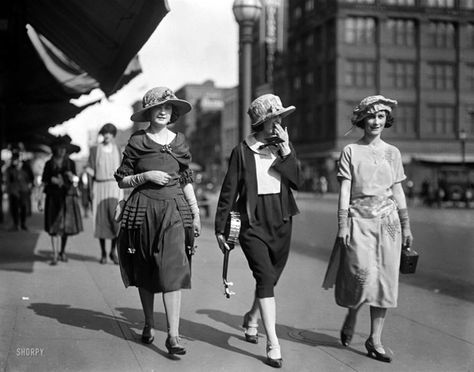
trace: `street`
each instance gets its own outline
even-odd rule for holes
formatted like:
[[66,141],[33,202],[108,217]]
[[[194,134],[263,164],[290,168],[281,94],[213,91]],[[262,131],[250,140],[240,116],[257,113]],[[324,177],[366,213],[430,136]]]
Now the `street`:
[[[258,345],[245,343],[241,328],[242,316],[250,305],[254,282],[239,246],[231,252],[229,278],[234,284],[235,295],[228,299],[224,297],[221,279],[222,257],[214,239],[212,218],[203,220],[203,232],[198,241],[198,251],[193,260],[193,290],[183,292],[182,316],[180,329],[188,354],[180,358],[170,358],[165,350],[166,325],[161,297],[156,295],[155,308],[157,332],[154,345],[143,345],[140,341],[143,318],[137,291],[133,288],[125,289],[121,281],[118,267],[111,263],[99,265],[99,244],[91,235],[91,219],[85,220],[85,232],[71,239],[68,246],[69,262],[52,267],[48,264],[51,256],[49,238],[42,230],[42,215],[34,215],[30,222],[30,231],[26,233],[6,231],[9,225],[5,224],[0,231],[0,371],[259,371],[272,369],[264,364],[265,340],[263,325],[259,327],[260,340]],[[474,371],[474,256],[472,252],[474,237],[474,210],[411,208],[410,213],[415,240],[414,249],[421,253],[416,275],[401,275],[398,308],[389,310],[383,334],[384,345],[393,353],[393,362],[387,365],[368,358],[363,345],[369,333],[369,315],[367,306],[361,310],[352,344],[348,349],[340,345],[338,334],[346,311],[335,304],[333,291],[325,291],[321,286],[336,231],[336,197],[328,194],[323,198],[308,194],[299,194],[296,199],[302,213],[295,217],[292,250],[287,266],[276,289],[277,307],[277,327],[284,361],[284,371]],[[216,196],[211,197],[211,217],[214,213]]]

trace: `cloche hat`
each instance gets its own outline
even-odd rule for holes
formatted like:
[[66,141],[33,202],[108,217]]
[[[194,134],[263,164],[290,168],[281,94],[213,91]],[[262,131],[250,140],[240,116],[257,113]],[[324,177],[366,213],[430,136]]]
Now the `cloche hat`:
[[[393,108],[399,103],[395,100],[387,98],[382,95],[374,95],[363,98],[360,103],[353,109],[353,114],[351,120],[352,124],[355,125],[366,117],[379,111],[384,110],[391,113]],[[390,124],[385,126],[387,127],[391,126]]]
[[282,118],[294,112],[296,108],[293,106],[283,107],[281,100],[278,96],[271,94],[265,94],[255,99],[250,105],[248,110],[248,114],[251,120],[251,126],[254,127],[259,125],[268,120],[277,116],[281,116]]
[[177,115],[172,115],[172,121],[174,121],[180,116],[185,114],[190,111],[192,107],[190,103],[186,101],[177,98],[172,90],[166,87],[155,87],[146,92],[142,100],[142,109],[136,112],[131,116],[131,120],[136,122],[140,122],[149,121],[147,113],[151,108],[160,105],[167,103],[173,105],[174,111]]

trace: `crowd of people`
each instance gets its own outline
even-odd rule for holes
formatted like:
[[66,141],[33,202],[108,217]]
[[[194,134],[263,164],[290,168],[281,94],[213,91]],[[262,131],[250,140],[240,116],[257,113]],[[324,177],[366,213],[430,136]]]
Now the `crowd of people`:
[[[133,133],[122,153],[115,143],[117,128],[108,122],[99,131],[102,141],[90,150],[89,160],[78,176],[75,163],[69,156],[74,150],[69,137],[59,137],[51,145],[52,155],[45,165],[41,179],[42,197],[38,199],[38,209],[44,212],[44,231],[51,236],[52,256],[51,265],[67,261],[66,246],[69,237],[83,231],[83,218],[92,213],[94,237],[99,240],[101,265],[108,259],[119,266],[124,286],[137,286],[145,322],[140,340],[146,344],[154,343],[154,294],[161,293],[166,315],[167,335],[165,346],[170,354],[183,355],[187,352],[180,339],[181,290],[191,288],[191,267],[195,241],[201,232],[200,210],[193,186],[193,173],[190,168],[191,153],[184,134],[170,130],[169,125],[193,109],[190,103],[177,97],[168,87],[156,87],[145,93],[141,108],[132,115],[131,121],[148,123],[147,128]],[[364,97],[353,111],[352,127],[362,130],[360,139],[342,149],[338,164],[339,197],[337,214],[338,230],[323,285],[327,289],[335,287],[335,302],[348,310],[340,331],[340,342],[345,348],[351,344],[359,312],[365,303],[370,309],[370,332],[365,344],[368,356],[382,362],[391,362],[391,357],[382,344],[382,333],[387,310],[397,306],[399,270],[401,251],[410,247],[413,240],[402,181],[406,179],[399,149],[381,139],[382,131],[396,124],[393,113],[398,101],[379,95]],[[240,226],[238,239],[255,281],[255,290],[249,297],[249,309],[241,318],[245,341],[255,344],[259,342],[258,327],[260,317],[266,334],[266,363],[275,368],[283,367],[283,356],[276,329],[276,307],[275,288],[284,269],[290,252],[293,218],[299,211],[293,194],[303,183],[299,160],[289,137],[287,117],[297,109],[293,106],[284,106],[277,95],[265,94],[255,99],[248,109],[252,132],[232,150],[225,177],[222,183],[215,216],[215,235],[219,247],[224,254],[234,247],[228,243],[228,225],[231,215],[238,215]],[[31,191],[34,179],[18,153],[14,153],[6,173],[6,182],[14,230],[27,230],[26,219],[31,212]],[[316,181],[321,194],[327,193],[327,180],[323,176]],[[106,240],[110,240],[109,256],[106,249]]]

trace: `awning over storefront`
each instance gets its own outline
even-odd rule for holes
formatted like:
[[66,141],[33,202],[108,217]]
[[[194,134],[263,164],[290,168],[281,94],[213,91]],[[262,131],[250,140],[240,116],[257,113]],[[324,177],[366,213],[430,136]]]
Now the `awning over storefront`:
[[[411,154],[411,160],[416,162],[428,164],[439,165],[463,165],[463,156],[460,154]],[[474,155],[466,154],[465,159],[465,164],[470,164],[474,165]]]
[[108,96],[114,93],[142,70],[136,55],[169,10],[167,0],[74,0],[60,1],[38,0],[7,0],[0,3],[0,85],[0,147],[15,141],[29,142],[41,138],[47,138],[47,129],[73,117],[88,106],[76,107],[69,100],[86,94],[98,87]]
[[25,0],[26,21],[33,26],[36,31],[42,35],[98,82],[106,95],[113,93],[129,63],[148,39],[169,10],[167,0],[155,0],[151,1],[143,0],[72,0],[62,1],[40,0]]

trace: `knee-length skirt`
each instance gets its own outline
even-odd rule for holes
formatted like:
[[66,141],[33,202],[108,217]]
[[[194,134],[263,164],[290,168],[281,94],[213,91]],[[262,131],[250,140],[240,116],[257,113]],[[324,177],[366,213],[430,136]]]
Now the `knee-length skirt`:
[[119,189],[115,180],[106,180],[108,181],[94,182],[93,191],[93,200],[94,236],[95,238],[104,239],[115,239],[118,235],[120,224],[114,220],[115,209],[119,201],[123,196],[123,191]]
[[52,236],[58,235],[63,236],[75,235],[82,231],[83,231],[83,226],[78,194],[71,192],[66,193],[61,190],[47,192],[46,196],[44,218],[44,228],[47,233]]
[[[185,225],[183,215],[178,205],[186,202],[181,195],[177,199],[156,200],[148,197],[138,192],[131,196],[127,203],[119,234],[118,241],[119,260],[123,281],[126,287],[133,286],[144,288],[153,293],[166,292],[191,288],[191,264],[185,248]],[[134,205],[135,215],[130,217],[125,216],[130,205]]]

